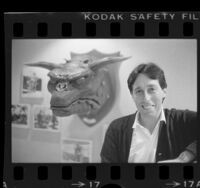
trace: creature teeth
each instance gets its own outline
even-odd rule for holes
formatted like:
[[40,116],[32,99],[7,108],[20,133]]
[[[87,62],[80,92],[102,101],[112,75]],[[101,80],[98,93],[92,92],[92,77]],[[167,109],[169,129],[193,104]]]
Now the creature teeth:
[[89,115],[91,112],[91,107],[87,107],[89,108],[87,113],[85,114]]
[[99,109],[100,107],[100,106],[93,102],[91,105],[92,108],[95,109]]
[[91,112],[92,107],[91,106],[87,100],[84,105],[86,110],[87,108],[88,110],[87,114],[88,116]]

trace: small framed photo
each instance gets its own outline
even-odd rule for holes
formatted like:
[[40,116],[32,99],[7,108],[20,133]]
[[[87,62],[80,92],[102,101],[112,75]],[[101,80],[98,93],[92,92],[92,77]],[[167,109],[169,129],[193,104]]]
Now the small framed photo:
[[42,130],[53,131],[59,131],[60,129],[60,125],[58,119],[54,114],[53,116],[52,110],[48,107],[44,106],[34,105],[33,110],[33,125],[34,129]]
[[11,107],[11,118],[12,126],[17,127],[24,128],[28,128],[30,127],[29,123],[30,125],[30,106],[26,104],[12,104]]
[[35,69],[36,68],[24,67],[22,73],[22,89],[21,93],[22,97],[27,98],[41,98],[42,96],[42,79],[39,75]]
[[68,139],[62,139],[61,150],[62,153],[61,156],[62,157],[61,162],[66,163],[88,163],[92,162],[92,141],[90,140],[83,140],[67,138]]

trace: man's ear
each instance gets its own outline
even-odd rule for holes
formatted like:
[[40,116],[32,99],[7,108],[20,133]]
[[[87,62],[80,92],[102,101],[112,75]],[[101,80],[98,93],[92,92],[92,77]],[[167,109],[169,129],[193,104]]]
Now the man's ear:
[[163,101],[162,101],[163,103],[165,99],[167,94],[166,88],[164,88],[163,91]]
[[166,97],[167,91],[167,89],[165,88],[164,87],[163,91]]

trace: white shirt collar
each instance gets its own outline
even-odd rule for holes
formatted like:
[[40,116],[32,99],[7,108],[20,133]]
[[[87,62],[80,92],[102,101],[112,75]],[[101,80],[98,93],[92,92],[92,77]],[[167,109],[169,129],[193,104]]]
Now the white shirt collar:
[[[140,124],[139,121],[139,113],[137,110],[134,123],[132,127],[132,128],[136,128],[137,125]],[[166,124],[166,120],[163,107],[162,106],[161,112],[161,116],[160,114],[159,121],[158,122],[164,121]]]

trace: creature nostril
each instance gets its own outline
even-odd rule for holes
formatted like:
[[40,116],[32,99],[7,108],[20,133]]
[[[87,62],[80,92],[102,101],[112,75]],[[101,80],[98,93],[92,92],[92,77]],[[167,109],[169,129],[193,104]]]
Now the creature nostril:
[[82,62],[85,64],[86,64],[90,61],[87,59]]

